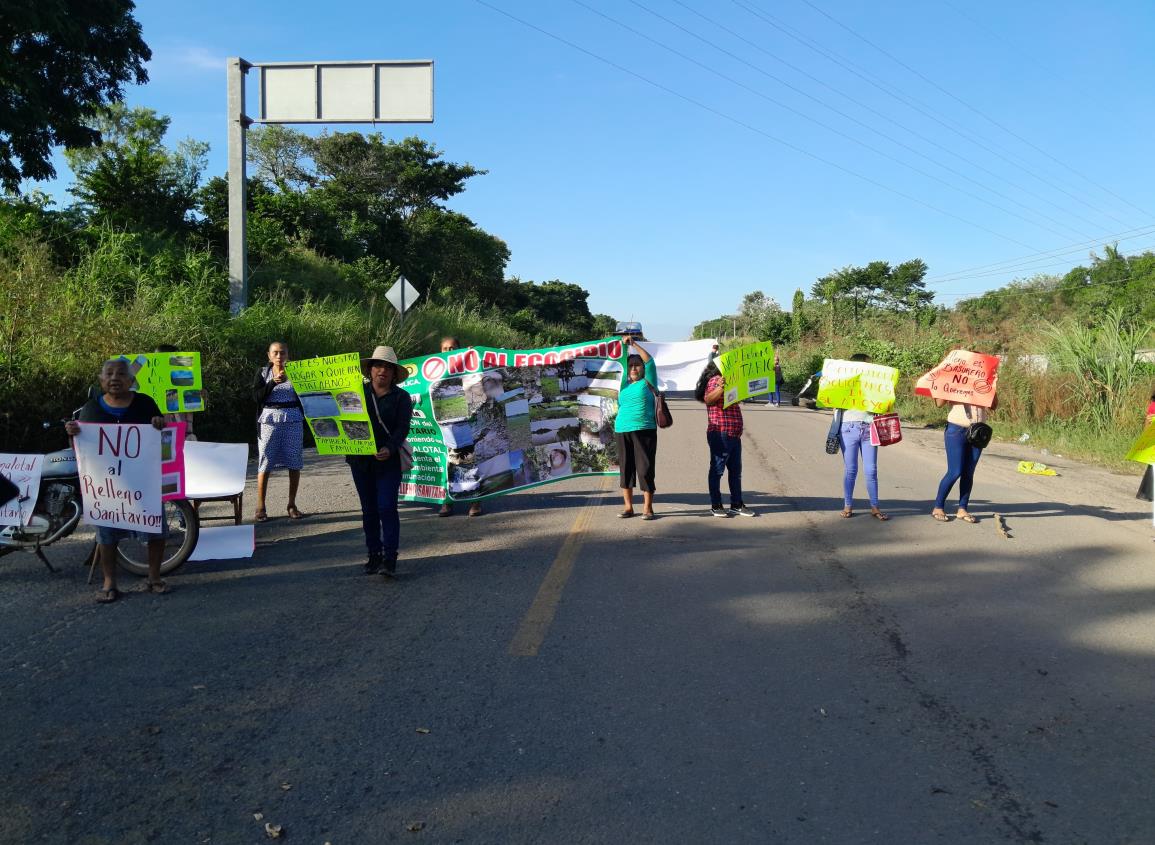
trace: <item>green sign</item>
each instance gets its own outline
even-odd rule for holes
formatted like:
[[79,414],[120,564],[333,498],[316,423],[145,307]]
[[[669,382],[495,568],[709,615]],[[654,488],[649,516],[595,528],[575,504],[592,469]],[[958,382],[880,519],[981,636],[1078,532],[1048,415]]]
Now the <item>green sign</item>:
[[136,380],[136,390],[153,398],[162,413],[167,414],[197,412],[205,410],[205,403],[202,382],[201,360],[199,352],[167,352],[120,356],[129,362],[129,368]]
[[766,341],[743,346],[720,355],[714,360],[724,378],[723,406],[728,407],[747,398],[775,391],[774,358],[774,351],[772,342]]
[[365,402],[364,380],[358,353],[346,353],[338,355],[290,362],[285,364],[286,373],[302,404],[304,415],[313,433],[319,454],[352,455],[374,455],[377,449]]
[[414,451],[414,468],[402,479],[402,499],[435,502],[483,499],[577,475],[604,475],[618,472],[613,427],[626,356],[619,338],[608,338],[600,341],[527,351],[474,347],[403,361],[411,376],[400,385],[414,397],[413,417],[408,440]]

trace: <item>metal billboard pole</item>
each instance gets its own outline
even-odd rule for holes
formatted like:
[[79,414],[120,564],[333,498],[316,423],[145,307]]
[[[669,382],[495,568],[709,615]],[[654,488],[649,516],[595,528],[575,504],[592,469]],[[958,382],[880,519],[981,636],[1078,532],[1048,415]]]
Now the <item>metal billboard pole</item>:
[[246,129],[252,122],[245,114],[245,76],[251,65],[240,57],[231,57],[227,59],[228,115],[228,265],[230,300],[230,312],[235,316],[248,304],[246,170]]

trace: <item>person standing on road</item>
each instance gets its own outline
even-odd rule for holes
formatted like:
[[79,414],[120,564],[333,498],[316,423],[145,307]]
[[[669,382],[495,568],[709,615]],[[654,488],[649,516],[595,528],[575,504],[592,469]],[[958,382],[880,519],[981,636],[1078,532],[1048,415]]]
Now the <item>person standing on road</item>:
[[[440,350],[443,353],[452,351],[461,348],[459,340],[454,336],[446,336],[441,339]],[[442,504],[437,516],[441,517],[447,517],[452,515],[454,510],[452,501],[446,499]],[[475,501],[470,504],[468,512],[469,517],[475,517],[481,515],[482,511],[482,507],[480,501]]]
[[[706,437],[710,453],[710,461],[707,478],[713,516],[724,518],[738,515],[755,517],[755,512],[744,504],[741,482],[742,465],[741,456],[741,439],[744,428],[743,415],[738,402],[724,408],[724,379],[715,362],[710,361],[700,375],[695,391],[695,398],[707,405],[707,422]],[[721,480],[723,473],[727,474],[730,499],[730,509],[723,508],[721,494]]]
[[[841,516],[847,519],[853,515],[853,499],[860,458],[865,475],[872,516],[879,521],[888,521],[890,517],[879,509],[877,465],[878,447],[871,443],[870,431],[874,414],[857,410],[843,410],[839,434],[839,442],[844,464],[844,477],[843,481],[844,505]],[[852,356],[851,361],[870,362],[870,357],[860,353]]]
[[361,364],[369,379],[364,388],[366,406],[378,450],[375,455],[351,455],[346,457],[360,502],[368,556],[364,569],[366,574],[375,574],[383,570],[387,578],[395,573],[399,550],[400,520],[398,510],[398,495],[402,476],[401,451],[409,432],[412,415],[412,402],[409,393],[397,385],[408,377],[408,371],[400,365],[392,347],[377,346],[370,357],[362,359]]
[[291,519],[301,519],[304,515],[297,508],[296,501],[303,461],[303,433],[304,417],[301,403],[286,373],[285,366],[289,359],[289,350],[285,342],[275,341],[268,348],[268,363],[257,371],[252,388],[252,394],[259,407],[258,420],[259,429],[256,522],[267,521],[266,500],[269,472],[280,467],[288,469],[289,483],[287,514]]
[[775,381],[775,388],[771,396],[771,404],[777,407],[781,402],[781,387],[783,379],[783,371],[777,354],[775,354],[773,369]]
[[[119,358],[105,361],[99,376],[102,394],[91,399],[79,410],[78,421],[89,423],[151,425],[157,429],[163,429],[165,422],[160,410],[149,395],[131,390],[135,381],[127,360]],[[110,603],[117,600],[121,594],[117,586],[117,547],[120,540],[132,536],[148,544],[148,576],[144,590],[153,593],[166,593],[169,589],[160,576],[160,568],[164,555],[167,531],[162,521],[161,533],[135,532],[126,529],[104,526],[96,526],[97,553],[103,576],[103,583],[96,600],[100,603]],[[69,421],[64,428],[71,437],[78,437],[82,431],[77,421]]]
[[[974,473],[982,453],[982,449],[972,445],[968,439],[968,431],[973,424],[987,422],[988,409],[981,406],[954,402],[935,398],[937,407],[950,404],[944,438],[948,466],[947,471],[941,480],[931,517],[940,522],[949,522],[949,517],[945,513],[946,500],[955,483],[959,482],[959,500],[956,519],[972,524],[979,521],[967,511],[973,484]],[[990,410],[994,410],[998,404],[996,396]]]
[[[1135,498],[1152,502],[1155,497],[1155,467],[1149,464],[1146,468],[1137,493]],[[1155,419],[1155,390],[1153,390],[1146,411],[1146,420],[1149,425]]]
[[627,368],[619,393],[619,408],[615,421],[615,436],[620,468],[620,484],[625,509],[618,516],[625,519],[634,516],[633,501],[633,488],[636,481],[643,493],[644,503],[643,520],[654,520],[653,503],[657,438],[655,384],[657,376],[656,365],[649,353],[636,343],[633,334],[623,334],[622,343],[630,352],[627,361]]

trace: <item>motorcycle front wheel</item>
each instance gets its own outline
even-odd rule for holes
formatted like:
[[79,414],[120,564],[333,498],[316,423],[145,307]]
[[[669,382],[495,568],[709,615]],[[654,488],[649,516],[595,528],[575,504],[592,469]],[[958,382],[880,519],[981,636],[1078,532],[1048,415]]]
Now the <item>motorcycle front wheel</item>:
[[[199,534],[199,520],[196,512],[187,500],[180,499],[163,502],[165,518],[168,529],[164,553],[160,568],[160,575],[166,575],[176,571],[188,560],[196,546]],[[148,576],[148,543],[131,536],[119,542],[117,557],[119,566],[126,571],[139,576]]]

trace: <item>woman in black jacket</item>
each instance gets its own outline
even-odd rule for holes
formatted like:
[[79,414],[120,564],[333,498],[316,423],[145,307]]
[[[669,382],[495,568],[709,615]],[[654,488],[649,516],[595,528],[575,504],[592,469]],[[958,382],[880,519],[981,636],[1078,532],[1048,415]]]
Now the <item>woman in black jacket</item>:
[[346,457],[359,498],[369,559],[364,567],[366,574],[375,574],[383,570],[386,578],[395,574],[398,555],[400,525],[397,502],[402,475],[401,452],[409,431],[412,414],[411,395],[396,385],[408,377],[406,369],[400,365],[392,347],[378,346],[371,356],[360,361],[369,380],[364,387],[366,406],[378,451],[373,455]]
[[271,343],[268,349],[268,364],[256,372],[251,393],[259,407],[258,420],[259,429],[258,446],[257,504],[255,518],[259,523],[267,520],[266,499],[269,471],[278,468],[286,468],[289,472],[289,486],[287,514],[292,520],[304,517],[295,504],[303,461],[303,432],[304,418],[301,403],[285,372],[285,363],[290,359],[287,344],[279,341]]

